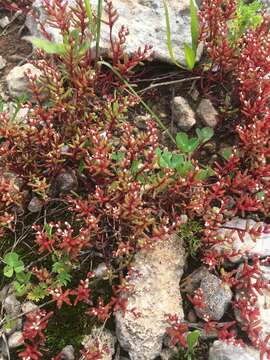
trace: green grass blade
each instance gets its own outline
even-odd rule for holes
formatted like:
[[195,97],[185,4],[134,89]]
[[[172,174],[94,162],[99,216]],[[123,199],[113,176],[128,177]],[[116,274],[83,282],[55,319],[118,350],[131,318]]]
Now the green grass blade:
[[89,22],[89,29],[91,33],[94,37],[96,36],[94,22],[93,17],[92,6],[91,8],[90,0],[84,0],[85,7],[87,15]]
[[185,54],[185,58],[186,62],[187,65],[190,70],[194,70],[193,69],[195,65],[196,59],[196,52],[192,49],[194,48],[190,47],[187,43],[184,43]]
[[99,56],[100,44],[101,24],[102,12],[102,0],[99,0],[98,3],[97,20],[96,37],[96,58],[98,61]]
[[194,0],[190,0],[190,8],[191,26],[192,43],[192,47],[195,53],[196,53],[197,46],[199,35],[199,21],[197,12],[197,8],[195,4],[194,5]]
[[182,69],[186,69],[178,63],[175,58],[172,46],[171,36],[170,19],[169,15],[168,6],[166,0],[163,0],[164,7],[165,11],[166,27],[167,41],[167,46],[169,54],[171,59],[174,64]]
[[142,99],[136,91],[129,83],[117,70],[112,67],[112,65],[105,61],[99,61],[99,64],[104,65],[114,72],[114,74],[118,76],[121,80],[127,87],[133,95],[137,96],[140,100],[140,101],[143,106],[147,111],[155,120],[160,127],[166,132],[173,142],[174,143],[175,143],[175,139],[174,138],[168,129],[163,123],[161,120],[151,109]]

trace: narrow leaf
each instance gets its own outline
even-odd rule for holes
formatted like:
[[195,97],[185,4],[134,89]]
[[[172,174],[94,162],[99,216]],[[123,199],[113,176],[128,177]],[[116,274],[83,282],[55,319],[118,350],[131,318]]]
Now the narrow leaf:
[[194,2],[194,0],[190,0],[190,8],[191,26],[192,43],[192,47],[195,54],[196,54],[197,45],[199,36],[199,21],[197,13],[197,8]]
[[49,54],[65,55],[66,51],[64,44],[56,43],[54,43],[45,39],[43,39],[31,36],[26,36],[22,39],[29,41],[30,42],[36,47],[44,51]]
[[192,49],[194,48],[190,47],[187,43],[184,43],[185,55],[186,64],[191,71],[194,67],[196,60],[196,52]]
[[96,38],[96,59],[98,59],[99,58],[100,42],[101,27],[102,9],[102,0],[98,0],[97,20]]
[[184,67],[179,64],[176,60],[174,54],[172,46],[171,33],[170,20],[168,8],[167,2],[168,1],[164,0],[163,1],[165,12],[166,26],[167,42],[167,46],[169,54],[171,59],[174,64],[182,69],[184,69]]

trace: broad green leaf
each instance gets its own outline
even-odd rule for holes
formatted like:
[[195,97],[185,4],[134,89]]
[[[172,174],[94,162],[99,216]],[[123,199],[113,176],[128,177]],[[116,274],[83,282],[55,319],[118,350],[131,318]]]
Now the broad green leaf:
[[28,283],[31,277],[31,273],[29,271],[28,273],[22,272],[18,272],[20,273],[16,273],[16,279],[21,283]]
[[187,134],[183,132],[178,132],[176,136],[176,143],[178,148],[182,151],[188,153],[188,151],[189,139]]
[[191,138],[189,141],[188,150],[189,153],[193,153],[196,149],[200,143],[199,139],[195,138]]
[[210,127],[205,127],[201,129],[197,128],[196,131],[196,133],[200,141],[201,142],[205,142],[209,140],[213,137],[214,133],[213,129]]
[[66,52],[65,44],[55,43],[48,40],[35,37],[31,36],[27,36],[23,38],[28,41],[30,42],[36,47],[44,51],[48,54],[55,54],[63,56]]
[[15,274],[20,273],[24,270],[24,265],[22,261],[20,259],[17,264],[14,266],[14,271],[17,273]]
[[173,154],[171,161],[171,166],[172,168],[176,168],[182,164],[185,160],[184,161],[184,156],[179,154]]
[[[190,0],[190,8],[191,26],[192,44],[192,48],[195,54],[196,54],[197,45],[199,36],[200,29],[199,28],[199,21],[197,13],[197,8],[194,2],[194,0]],[[196,58],[196,55],[195,56]]]
[[4,268],[4,276],[9,277],[7,278],[11,278],[12,277],[14,272],[14,268],[9,266],[10,265],[6,265]]
[[27,291],[30,285],[31,284],[20,284],[19,282],[15,281],[14,280],[13,285],[15,289],[16,293],[17,296],[21,296],[25,295],[25,294]]
[[19,259],[19,255],[17,253],[13,252],[11,252],[7,253],[4,257],[4,259],[3,259],[5,263],[13,267],[18,261]]
[[185,56],[185,60],[188,67],[191,71],[194,68],[196,60],[196,52],[192,49],[194,48],[190,47],[187,43],[184,43]]
[[172,153],[167,151],[164,151],[160,159],[160,164],[161,168],[169,168],[171,167],[171,163]]

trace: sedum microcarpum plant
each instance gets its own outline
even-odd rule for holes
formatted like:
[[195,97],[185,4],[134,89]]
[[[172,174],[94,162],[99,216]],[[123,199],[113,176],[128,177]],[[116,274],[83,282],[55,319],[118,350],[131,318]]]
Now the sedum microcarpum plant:
[[[231,125],[231,132],[236,140],[234,145],[211,165],[200,156],[202,149],[214,135],[214,130],[207,128],[197,129],[196,136],[180,132],[168,150],[160,141],[160,129],[154,117],[146,122],[147,130],[141,131],[132,120],[131,110],[139,104],[141,99],[129,87],[135,70],[142,62],[151,58],[152,48],[148,45],[128,57],[123,48],[129,31],[123,26],[115,37],[110,37],[110,67],[96,57],[98,32],[106,25],[112,32],[118,15],[110,0],[105,1],[102,11],[107,20],[101,21],[101,9],[94,11],[86,0],[77,0],[71,12],[63,0],[43,1],[51,26],[58,28],[64,41],[55,45],[44,31],[44,40],[30,39],[38,47],[33,64],[43,72],[39,80],[28,74],[35,102],[24,104],[29,110],[24,122],[11,121],[9,113],[0,111],[0,154],[2,170],[0,180],[0,233],[5,249],[1,260],[4,276],[12,281],[20,296],[34,301],[42,308],[26,315],[23,328],[23,350],[19,350],[19,358],[37,360],[47,355],[54,360],[61,358],[61,353],[46,347],[46,330],[52,318],[69,307],[84,307],[85,317],[105,325],[117,311],[126,311],[126,295],[133,291],[129,280],[133,270],[130,265],[135,254],[143,248],[150,251],[156,241],[177,232],[185,231],[182,214],[198,225],[202,234],[199,249],[202,261],[209,269],[219,272],[224,283],[247,292],[245,301],[235,300],[233,306],[238,310],[243,322],[242,330],[246,331],[253,345],[269,356],[268,338],[260,339],[260,317],[256,302],[256,293],[264,290],[269,284],[258,280],[262,273],[260,266],[269,260],[253,258],[245,262],[239,274],[224,270],[231,257],[240,255],[233,252],[218,252],[218,245],[224,242],[217,233],[233,216],[248,218],[255,216],[268,223],[270,205],[269,182],[270,170],[269,87],[270,59],[269,16],[258,10],[261,22],[237,30],[237,36],[232,39],[232,26],[237,16],[237,3],[233,0],[203,0],[199,14],[200,35],[192,38],[205,43],[205,63],[200,67],[202,91],[222,82],[231,89],[238,105],[237,118]],[[180,322],[172,313],[168,318],[170,325],[168,332],[174,343],[186,348],[187,357],[194,358],[193,347],[197,342],[197,332],[192,345],[187,343],[188,324]],[[222,325],[205,318],[204,331],[215,330],[220,339],[236,344],[244,344],[234,328],[235,320]],[[106,351],[97,340],[91,348],[80,349],[81,356],[86,359],[98,359]],[[255,238],[270,231],[269,226],[264,225],[256,228],[249,226],[244,230],[230,229],[241,237],[247,232]],[[204,297],[200,289],[186,299],[195,307],[204,307]],[[93,270],[94,265],[104,262],[106,270],[100,279]],[[3,319],[0,324],[4,326],[9,319]]]

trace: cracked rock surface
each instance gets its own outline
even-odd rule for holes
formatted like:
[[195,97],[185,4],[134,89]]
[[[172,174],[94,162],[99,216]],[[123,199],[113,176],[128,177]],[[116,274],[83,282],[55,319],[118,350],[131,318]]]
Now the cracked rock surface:
[[[168,326],[166,319],[167,314],[177,315],[180,321],[184,319],[181,295],[180,296],[179,282],[183,273],[184,259],[184,250],[181,239],[175,235],[161,241],[157,242],[153,250],[143,250],[135,256],[134,262],[132,266],[135,274],[139,273],[139,276],[131,276],[130,282],[134,287],[132,292],[127,298],[127,311],[124,317],[121,311],[116,314],[116,333],[119,341],[124,350],[128,352],[131,360],[151,360],[160,354],[162,346],[162,341]],[[139,317],[134,316],[131,310],[135,308],[140,313]]]

